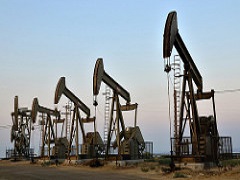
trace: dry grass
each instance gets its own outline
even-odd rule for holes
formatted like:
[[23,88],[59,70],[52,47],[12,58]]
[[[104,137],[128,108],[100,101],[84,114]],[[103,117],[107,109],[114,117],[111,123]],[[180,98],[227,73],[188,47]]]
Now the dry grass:
[[180,178],[189,179],[208,179],[212,180],[225,179],[239,179],[240,175],[240,166],[239,164],[240,160],[235,160],[223,162],[226,167],[232,167],[224,169],[214,168],[209,170],[196,172],[190,169],[182,169],[171,173],[168,165],[163,165],[162,160],[160,164],[158,160],[153,160],[155,161],[130,164],[126,166],[121,166],[109,165],[104,162],[104,166],[100,166],[93,168],[90,167],[91,163],[87,164],[71,165],[73,164],[59,164],[57,167],[54,163],[44,162],[40,163],[32,164],[28,161],[20,161],[16,162],[6,161],[0,161],[0,179],[12,179],[21,177],[23,179],[50,179],[53,177],[58,179],[62,179],[66,180],[68,176],[72,179],[77,179],[81,176],[81,179],[115,179],[113,180],[122,179],[176,179]]

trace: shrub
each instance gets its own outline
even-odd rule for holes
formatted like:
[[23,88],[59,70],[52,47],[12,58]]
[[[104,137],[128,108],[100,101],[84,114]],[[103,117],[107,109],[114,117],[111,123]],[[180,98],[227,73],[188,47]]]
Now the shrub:
[[149,171],[149,167],[145,166],[142,166],[141,168],[142,172],[148,172]]
[[155,166],[154,165],[150,165],[150,170],[155,170]]
[[51,164],[51,162],[49,161],[45,161],[40,164],[45,167],[46,166],[50,166]]
[[162,158],[160,159],[159,160],[159,165],[169,165],[171,161],[171,159],[169,158]]
[[187,175],[184,174],[179,172],[176,172],[173,176],[173,178],[187,178]]
[[226,160],[222,161],[222,166],[224,167],[229,166],[233,167],[238,166],[240,165],[240,160],[238,159],[232,159],[230,160]]

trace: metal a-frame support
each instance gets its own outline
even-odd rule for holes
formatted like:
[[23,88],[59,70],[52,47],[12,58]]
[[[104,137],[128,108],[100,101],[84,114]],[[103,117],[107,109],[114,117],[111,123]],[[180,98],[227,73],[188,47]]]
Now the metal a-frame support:
[[[189,121],[189,125],[190,129],[191,139],[193,147],[192,146],[193,151],[192,153],[196,155],[200,154],[199,153],[199,141],[201,132],[199,120],[198,122],[198,114],[196,102],[194,94],[194,92],[191,75],[190,71],[187,71],[185,68],[184,73],[182,87],[181,103],[180,110],[180,115],[179,138],[179,142],[181,143],[183,136],[184,131],[187,119]],[[189,92],[186,92],[186,87],[188,83]],[[185,112],[184,114],[184,110],[185,108]],[[185,114],[185,119],[184,117]]]
[[[120,141],[121,141],[120,132],[122,132],[122,136],[125,137],[125,126],[122,114],[121,107],[117,93],[114,92],[113,95],[112,103],[111,107],[110,120],[108,132],[107,148],[106,153],[106,157],[109,155],[110,145],[114,130],[116,135],[116,139],[118,150],[118,154],[120,157],[121,152],[120,149],[121,144]],[[114,120],[114,111],[116,112],[116,116]],[[120,126],[121,124],[121,128],[120,130]],[[117,108],[116,109],[116,110],[113,109]]]
[[74,138],[75,138],[76,150],[76,159],[78,159],[79,151],[79,124],[81,129],[82,134],[83,144],[86,142],[85,129],[84,131],[83,123],[81,119],[79,110],[78,106],[74,104],[74,108],[73,112],[71,128],[70,133],[69,145],[68,150],[68,158],[70,158],[70,154],[72,150],[72,146]]
[[55,135],[52,122],[50,114],[47,114],[45,125],[43,125],[44,127],[43,131],[43,135],[41,151],[41,157],[44,157],[45,155],[45,145],[47,145],[48,147],[48,156],[50,159],[51,155],[51,147],[50,145],[53,143],[55,143]]

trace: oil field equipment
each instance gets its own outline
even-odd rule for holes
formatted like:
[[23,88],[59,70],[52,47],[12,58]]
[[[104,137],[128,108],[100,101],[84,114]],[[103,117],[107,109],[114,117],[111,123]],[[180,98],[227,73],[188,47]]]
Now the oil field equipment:
[[[82,134],[82,138],[81,155],[82,158],[95,158],[99,153],[100,155],[103,150],[104,145],[99,133],[96,130],[95,121],[95,117],[90,118],[90,109],[75,95],[66,87],[65,82],[65,77],[61,77],[58,82],[55,93],[55,97],[54,102],[57,105],[63,93],[74,105],[70,135],[68,150],[68,157],[69,159],[73,150],[73,141],[75,137],[75,141],[76,149],[75,153],[77,160],[79,157],[79,126],[80,126]],[[93,123],[94,125],[94,132],[90,132],[86,133],[85,134],[84,123]],[[86,117],[87,118],[81,118],[80,114],[80,110],[81,110],[85,113]]]
[[[60,153],[63,152],[59,150],[59,152],[56,151],[56,146],[54,149],[54,146],[59,145],[59,138],[57,141],[57,138],[56,131],[54,131],[54,127],[53,120],[51,117],[55,117],[57,122],[57,120],[60,120],[60,112],[55,109],[56,110],[52,110],[50,109],[39,105],[38,100],[37,98],[34,98],[32,105],[32,120],[35,124],[37,116],[37,114],[38,112],[46,115],[46,123],[43,119],[41,122],[41,125],[44,126],[42,136],[41,156],[42,157],[46,156],[45,155],[45,145],[47,145],[47,155],[50,159],[51,157],[52,156],[57,157],[55,156],[64,157],[64,153]],[[54,152],[51,153],[51,148]],[[52,148],[51,146],[52,144]]]
[[31,114],[31,110],[28,110],[28,108],[19,108],[18,105],[18,96],[15,96],[14,101],[14,112],[11,113],[12,119],[13,124],[11,130],[11,142],[14,142],[14,147],[13,152],[11,156],[29,158],[32,153],[30,151],[30,144],[32,125]]
[[[99,93],[100,88],[102,80],[106,84],[113,90],[113,94],[110,115],[110,119],[108,131],[107,141],[107,145],[105,155],[107,159],[110,155],[110,148],[113,147],[113,149],[118,148],[118,154],[117,154],[120,159],[137,159],[141,158],[145,145],[144,140],[139,127],[136,124],[136,116],[137,108],[138,104],[130,104],[131,101],[129,92],[127,91],[111,77],[105,72],[103,64],[103,59],[99,58],[96,62],[94,71],[93,80],[93,85],[94,105],[97,106],[97,102],[96,97]],[[135,110],[135,118],[134,127],[129,127],[125,128],[125,125],[122,113],[122,111],[129,111],[131,110]],[[120,105],[119,95],[126,101],[126,105]],[[113,134],[117,135],[116,136],[116,140],[111,144]],[[115,111],[115,116],[113,115]]]
[[[202,77],[184,43],[178,31],[177,18],[177,13],[174,11],[169,13],[165,24],[163,44],[163,57],[165,60],[165,71],[168,73],[171,69],[170,58],[172,51],[174,45],[184,66],[184,71],[183,75],[177,74],[176,77],[182,78],[182,89],[178,93],[174,92],[174,99],[180,98],[179,102],[180,102],[179,106],[175,106],[174,135],[171,144],[171,156],[174,163],[179,165],[189,163],[201,163],[205,165],[208,164],[217,164],[219,160],[219,151],[220,147],[225,145],[220,144],[220,139],[217,127],[214,94],[214,90],[207,92],[203,92],[203,84]],[[197,101],[204,100],[208,100],[212,98],[212,104],[213,114],[207,117],[199,115],[198,110]],[[185,137],[186,132],[189,128],[189,137]],[[198,91],[193,91],[195,86]],[[228,142],[232,140],[229,138]]]

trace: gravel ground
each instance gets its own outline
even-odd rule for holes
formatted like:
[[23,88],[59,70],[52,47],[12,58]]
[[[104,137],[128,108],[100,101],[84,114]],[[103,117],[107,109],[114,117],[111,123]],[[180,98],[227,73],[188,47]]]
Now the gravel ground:
[[240,179],[240,167],[235,167],[231,169],[220,170],[216,168],[207,171],[197,172],[192,171],[188,169],[170,173],[163,172],[161,167],[157,163],[153,164],[144,163],[137,166],[122,167],[118,167],[110,165],[106,165],[101,167],[93,168],[88,166],[78,165],[77,166],[71,165],[66,165],[62,164],[57,166],[55,165],[48,165],[44,166],[40,163],[32,164],[28,161],[19,161],[15,162],[7,160],[0,160],[0,180],[6,179],[7,180],[15,179],[22,180],[36,179],[41,180],[45,179],[70,180],[80,179],[83,180],[133,180],[138,179],[142,180],[149,179],[196,179],[207,179],[214,180],[233,179],[235,180]]

